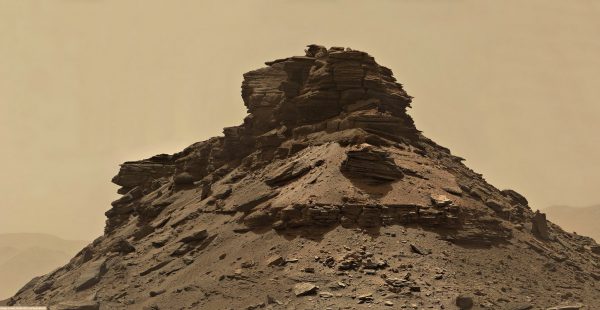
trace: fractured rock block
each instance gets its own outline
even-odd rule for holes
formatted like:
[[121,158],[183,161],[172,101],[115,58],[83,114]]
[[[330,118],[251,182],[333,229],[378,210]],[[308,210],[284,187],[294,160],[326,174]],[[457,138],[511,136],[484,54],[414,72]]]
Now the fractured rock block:
[[313,284],[304,282],[306,283],[299,283],[294,286],[293,289],[294,294],[298,297],[303,296],[316,294],[317,290],[318,292],[318,287]]
[[139,161],[127,162],[121,165],[121,168],[117,176],[112,179],[112,182],[116,184],[127,188],[131,188],[149,183],[157,179],[171,175],[175,171],[175,166],[170,156],[164,154],[155,156],[149,159]]
[[264,182],[270,186],[278,186],[300,177],[310,171],[312,167],[309,163],[301,161],[294,161],[278,168],[272,172],[267,175],[267,178]]
[[489,199],[485,201],[486,206],[488,206],[488,207],[496,212],[503,212],[505,209],[505,207],[503,203],[497,200],[493,199]]
[[367,206],[362,207],[362,211],[358,219],[358,224],[363,227],[376,227],[381,225],[381,210],[380,206]]
[[548,226],[546,218],[546,214],[536,211],[532,219],[532,233],[536,235],[538,237],[544,240],[548,240],[550,239],[550,235]]
[[259,193],[255,196],[251,197],[249,197],[237,205],[236,210],[237,211],[243,212],[247,212],[251,210],[255,207],[264,202],[265,202],[278,195],[278,191],[266,191],[268,192]]
[[513,204],[518,204],[524,207],[528,207],[528,200],[522,195],[515,191],[510,189],[506,189],[501,191],[504,196],[510,199]]
[[430,196],[433,206],[438,207],[444,207],[448,206],[453,203],[452,202],[449,198],[444,195],[433,195],[433,194]]
[[190,173],[186,172],[182,172],[174,177],[174,184],[178,186],[185,186],[193,184],[195,180],[194,179],[194,178]]
[[244,224],[251,228],[255,228],[262,227],[270,225],[273,221],[272,217],[271,216],[267,211],[263,210],[260,210],[253,212],[248,215],[244,218]]
[[473,308],[474,304],[473,298],[471,296],[465,295],[459,295],[456,299],[456,300],[455,304],[462,310],[468,310]]
[[184,237],[180,239],[180,242],[186,243],[202,241],[208,237],[208,233],[206,229],[201,229],[190,233]]
[[99,282],[101,278],[107,271],[106,266],[106,260],[107,259],[103,258],[98,260],[91,263],[84,267],[83,271],[77,279],[74,286],[77,291],[85,290],[93,286]]
[[401,168],[397,166],[387,153],[368,147],[362,147],[355,150],[349,150],[347,153],[347,157],[341,165],[340,170],[346,175],[352,178],[361,179],[365,180],[371,183],[383,183],[395,181],[400,179],[404,176]]
[[339,217],[340,211],[337,207],[333,206],[312,206],[307,209],[308,221],[313,224],[320,226],[325,226],[332,225],[339,222]]

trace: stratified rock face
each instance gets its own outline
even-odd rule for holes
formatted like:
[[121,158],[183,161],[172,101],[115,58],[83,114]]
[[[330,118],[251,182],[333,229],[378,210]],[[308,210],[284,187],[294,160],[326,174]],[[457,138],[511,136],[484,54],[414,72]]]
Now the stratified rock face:
[[401,179],[403,175],[401,168],[396,165],[386,152],[374,150],[368,145],[366,147],[360,146],[356,149],[349,150],[347,153],[347,158],[342,164],[340,169],[351,177],[359,180],[374,183],[383,183],[395,181]]
[[349,308],[366,302],[370,308],[467,308],[479,306],[491,309],[525,309],[565,305],[599,305],[600,248],[592,239],[566,233],[529,208],[527,199],[513,190],[499,190],[462,164],[462,159],[420,134],[406,110],[412,101],[389,70],[377,64],[372,56],[358,50],[310,45],[303,55],[267,62],[265,67],[245,74],[241,94],[249,113],[241,125],[224,128],[224,136],[193,144],[179,153],[124,163],[114,180],[123,196],[111,204],[104,235],[82,250],[67,265],[47,275],[33,279],[8,302],[13,305],[53,304],[58,309],[244,309],[279,308],[324,309],[332,305]]
[[[267,67],[246,73],[242,85],[242,97],[249,113],[242,125],[224,128],[224,138],[216,138],[193,145],[180,153],[172,155],[161,154],[145,160],[124,163],[112,182],[123,187],[118,192],[125,195],[112,204],[113,208],[106,213],[108,218],[106,231],[110,232],[126,222],[130,216],[155,217],[162,205],[151,208],[142,205],[136,208],[134,203],[147,194],[156,190],[173,178],[172,188],[179,188],[202,183],[207,193],[214,178],[225,174],[242,160],[255,164],[268,161],[274,157],[284,158],[307,146],[301,142],[310,134],[345,132],[340,138],[330,137],[331,141],[339,140],[343,143],[367,142],[388,144],[417,139],[418,133],[411,118],[405,113],[410,104],[411,98],[393,76],[391,70],[376,63],[373,57],[364,52],[340,48],[328,49],[312,44],[306,51],[306,56],[296,56],[265,63]],[[348,152],[349,160],[342,170],[362,176],[369,172],[356,172],[361,169],[381,168],[370,173],[373,181],[389,181],[401,178],[403,172],[392,163],[380,165],[376,159],[385,155],[383,151],[371,150],[371,159],[359,159],[359,153]],[[300,170],[268,180],[267,184],[274,185],[305,171],[296,167]],[[252,153],[261,156],[256,158]]]
[[106,259],[102,258],[97,261],[92,262],[88,264],[79,277],[75,283],[76,290],[84,290],[93,286],[100,281],[101,277],[106,271]]
[[416,132],[411,118],[405,112],[412,100],[392,75],[391,70],[377,64],[373,57],[364,52],[338,48],[326,49],[310,45],[304,57],[292,57],[266,63],[269,67],[245,73],[242,88],[242,97],[250,115],[246,119],[242,132],[254,136],[259,136],[271,130],[284,126],[289,130],[297,129],[300,134],[326,127],[336,130],[356,127],[376,131],[380,131],[397,136],[401,134],[408,136]]

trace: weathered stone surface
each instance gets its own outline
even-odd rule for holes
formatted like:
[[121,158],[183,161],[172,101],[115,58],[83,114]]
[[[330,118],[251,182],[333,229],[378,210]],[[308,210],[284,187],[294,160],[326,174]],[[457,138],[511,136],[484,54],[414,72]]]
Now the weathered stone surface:
[[296,284],[293,288],[293,292],[297,297],[316,294],[317,290],[318,292],[318,287],[315,285],[311,283],[303,282],[305,283],[300,283]]
[[515,204],[519,204],[523,206],[528,206],[528,202],[526,198],[522,195],[515,191],[510,189],[505,189],[507,190],[502,190],[502,194],[508,198]]
[[48,310],[99,310],[100,306],[98,302],[94,301],[66,301],[55,305],[50,306]]
[[462,196],[463,192],[460,188],[461,187],[455,186],[446,186],[442,188],[449,193],[458,196]]
[[550,234],[545,214],[538,211],[536,211],[533,216],[532,219],[532,233],[533,233],[540,238],[545,240],[549,240],[550,238]]
[[452,202],[449,198],[444,195],[432,195],[430,196],[433,206],[438,207],[444,207],[448,206],[453,203]]
[[268,185],[273,186],[277,186],[283,184],[292,180],[300,177],[308,172],[312,168],[311,164],[306,162],[300,161],[294,161],[277,169],[270,173],[265,181]]
[[160,295],[166,292],[166,290],[165,289],[162,289],[158,290],[152,290],[149,292],[149,296],[151,297],[155,297]]
[[164,267],[169,264],[172,260],[173,259],[169,259],[158,263],[145,270],[140,273],[140,276],[144,276],[151,273],[152,272],[160,269]]
[[279,255],[276,255],[271,257],[266,261],[267,266],[281,266],[285,264],[285,262],[284,258]]
[[313,44],[311,44],[306,47],[309,47],[305,50],[306,56],[318,58],[327,56],[328,51],[327,50],[324,46]]
[[505,210],[505,205],[501,202],[497,200],[493,199],[489,199],[485,201],[486,206],[488,206],[488,207],[496,212],[501,212]]
[[225,199],[230,196],[232,192],[232,188],[228,186],[223,188],[219,191],[214,193],[213,196],[218,199]]
[[361,294],[356,297],[359,301],[359,303],[371,302],[375,299],[374,298],[372,293],[364,293],[366,294]]
[[152,245],[157,248],[159,248],[163,246],[170,240],[171,236],[169,235],[163,235],[156,238],[152,241]]
[[307,221],[312,224],[318,226],[327,226],[335,224],[339,222],[340,210],[338,207],[332,206],[309,206],[306,210]]
[[267,226],[271,224],[273,220],[273,218],[270,214],[270,213],[265,210],[259,210],[251,213],[244,218],[244,222],[247,226],[252,228],[259,227],[263,227]]
[[144,185],[157,179],[171,175],[176,170],[171,155],[161,154],[145,160],[131,162],[127,162],[121,165],[121,168],[118,175],[113,178],[113,183],[125,187],[132,188],[140,185]]
[[548,310],[579,310],[584,308],[584,305],[580,304],[574,304],[572,305],[564,305],[552,307],[547,309]]
[[256,196],[252,197],[249,197],[244,201],[239,204],[236,209],[237,211],[246,212],[251,210],[255,207],[262,203],[267,201],[274,197],[279,193],[275,191],[267,191],[269,192],[260,193]]
[[349,61],[347,62],[341,62],[333,64],[333,75],[337,90],[344,90],[354,88],[361,88],[363,83],[364,71],[360,63],[358,62]]
[[103,258],[92,262],[84,266],[79,277],[77,279],[75,283],[75,288],[79,291],[87,289],[93,286],[99,282],[106,271],[106,259]]
[[347,153],[347,158],[342,164],[340,168],[341,171],[350,177],[373,183],[380,183],[391,182],[402,178],[403,174],[401,169],[394,162],[385,152],[377,150],[369,146],[361,146],[360,148],[353,150],[349,150]]
[[193,176],[190,173],[186,172],[182,172],[174,177],[174,183],[177,185],[183,186],[192,184],[195,181]]
[[422,255],[427,255],[431,252],[428,250],[424,249],[421,247],[415,244],[410,244],[411,250],[415,253]]
[[345,227],[359,226],[367,228],[370,227],[377,227],[382,225],[407,224],[439,225],[450,228],[456,227],[459,223],[458,216],[459,209],[451,207],[441,207],[434,211],[429,211],[428,207],[416,205],[355,205],[351,204],[339,205],[311,205],[295,204],[268,215],[269,220],[264,223],[276,222],[279,230],[287,228],[306,226],[328,226],[340,224]]
[[194,242],[198,242],[203,240],[207,238],[208,237],[208,233],[206,229],[200,229],[192,232],[180,239],[180,242],[187,243]]
[[474,304],[473,299],[471,296],[465,295],[459,295],[456,299],[456,306],[460,307],[459,308],[459,309],[464,310],[472,309]]
[[112,251],[117,252],[123,254],[128,254],[132,252],[135,252],[135,247],[132,246],[130,242],[124,239],[119,239],[111,248]]
[[[304,57],[293,57],[267,63],[269,67],[245,73],[242,89],[242,96],[252,116],[248,123],[255,132],[265,133],[276,127],[278,117],[289,124],[301,122],[314,122],[338,115],[344,105],[355,104],[356,100],[366,100],[348,111],[360,109],[378,102],[385,101],[380,107],[384,110],[387,108],[390,112],[403,115],[410,102],[410,98],[392,76],[391,71],[374,63],[373,58],[364,52],[354,51],[339,51],[327,52],[324,48],[311,45],[307,50],[307,55],[319,55]],[[414,127],[409,119],[404,128]],[[369,102],[369,97],[377,100]],[[342,90],[342,97],[338,94]]]

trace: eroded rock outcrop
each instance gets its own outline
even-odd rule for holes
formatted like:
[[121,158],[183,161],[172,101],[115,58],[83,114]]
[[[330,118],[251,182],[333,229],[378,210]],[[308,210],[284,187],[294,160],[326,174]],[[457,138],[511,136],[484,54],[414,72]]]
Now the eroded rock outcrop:
[[[325,308],[332,304],[344,306],[366,303],[371,307],[468,308],[475,304],[491,309],[503,309],[515,304],[536,304],[548,307],[567,302],[600,302],[596,283],[600,269],[598,245],[590,238],[569,234],[530,209],[527,199],[513,190],[499,190],[464,165],[461,159],[422,135],[406,112],[412,100],[387,67],[377,64],[370,54],[346,48],[309,45],[304,54],[267,62],[266,67],[243,74],[242,98],[249,114],[241,125],[223,128],[224,136],[193,144],[179,153],[124,163],[113,180],[122,195],[107,212],[106,233],[88,246],[65,266],[49,274],[32,280],[9,301],[13,305],[51,304],[68,309],[70,301],[89,300],[73,307],[112,309],[253,309],[282,307]],[[570,295],[559,295],[551,287],[568,290]]]
[[371,183],[383,183],[390,182],[401,179],[403,175],[401,168],[396,165],[386,152],[376,150],[367,145],[362,145],[355,149],[349,150],[347,153],[347,157],[342,164],[340,170],[348,175],[352,178]]

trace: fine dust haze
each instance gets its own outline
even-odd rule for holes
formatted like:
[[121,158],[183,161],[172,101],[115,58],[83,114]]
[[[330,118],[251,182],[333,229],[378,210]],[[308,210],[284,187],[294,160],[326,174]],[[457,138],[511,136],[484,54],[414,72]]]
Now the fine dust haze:
[[415,97],[411,113],[420,131],[467,160],[467,164],[499,188],[512,188],[527,196],[533,209],[557,205],[583,206],[598,204],[597,187],[600,182],[600,121],[600,57],[600,43],[596,38],[600,30],[600,3],[593,1],[177,1],[109,1],[93,0],[33,1],[0,1],[0,138],[2,144],[0,190],[0,233],[32,232],[53,234],[67,239],[90,240],[103,233],[104,213],[117,196],[117,187],[109,182],[121,163],[165,152],[174,153],[195,142],[220,134],[223,127],[237,125],[246,113],[239,91],[243,73],[260,66],[264,60],[303,54],[304,45],[314,43],[330,46],[347,46],[369,52],[378,62],[390,67],[409,94]]

